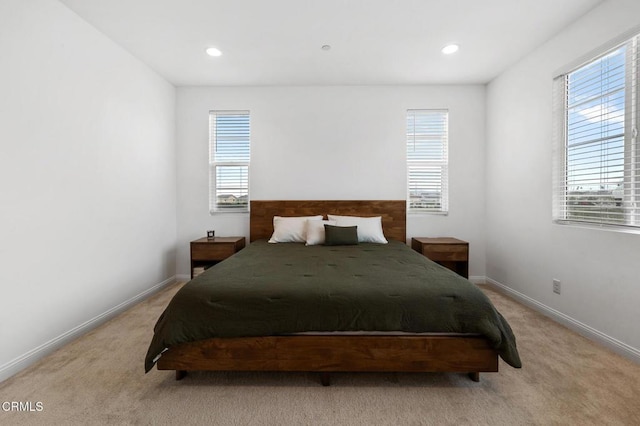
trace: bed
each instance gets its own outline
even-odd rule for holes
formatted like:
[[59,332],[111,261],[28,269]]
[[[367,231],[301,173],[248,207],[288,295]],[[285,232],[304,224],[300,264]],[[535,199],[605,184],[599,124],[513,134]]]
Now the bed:
[[[159,370],[175,370],[177,379],[183,378],[187,371],[320,371],[322,385],[329,385],[329,372],[389,371],[394,372],[465,372],[476,382],[481,372],[497,372],[499,356],[516,368],[521,366],[514,338],[508,324],[480,290],[463,278],[412,251],[406,244],[406,204],[405,200],[377,201],[252,201],[250,212],[250,245],[185,285],[176,295],[157,322],[145,362],[147,373],[156,363]],[[317,215],[382,216],[382,226],[389,243],[334,247],[310,246],[294,243],[270,244],[265,241],[273,234],[273,216],[309,216]]]

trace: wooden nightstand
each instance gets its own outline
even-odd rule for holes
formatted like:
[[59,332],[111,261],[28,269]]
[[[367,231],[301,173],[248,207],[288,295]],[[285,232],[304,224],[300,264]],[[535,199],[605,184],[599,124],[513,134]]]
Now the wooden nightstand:
[[190,243],[191,259],[191,278],[194,278],[194,268],[210,266],[227,258],[245,247],[245,237],[216,237],[211,239],[204,237]]
[[416,237],[412,239],[412,248],[425,256],[431,260],[451,270],[468,279],[469,249],[469,243],[455,238],[444,237],[442,238],[434,238]]

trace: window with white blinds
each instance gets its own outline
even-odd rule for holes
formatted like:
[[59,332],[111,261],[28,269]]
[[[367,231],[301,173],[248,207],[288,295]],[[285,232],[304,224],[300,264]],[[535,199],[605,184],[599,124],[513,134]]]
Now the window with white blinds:
[[448,110],[407,110],[406,138],[407,144],[407,162],[408,212],[428,212],[444,214],[448,212]]
[[555,79],[555,152],[553,217],[557,223],[580,223],[607,226],[640,227],[640,210],[638,204],[640,200],[640,154],[637,135],[638,114],[640,110],[638,91],[638,35],[579,67]]
[[209,133],[210,147],[209,162],[210,212],[247,212],[249,205],[249,176],[250,154],[250,116],[248,111],[209,111]]

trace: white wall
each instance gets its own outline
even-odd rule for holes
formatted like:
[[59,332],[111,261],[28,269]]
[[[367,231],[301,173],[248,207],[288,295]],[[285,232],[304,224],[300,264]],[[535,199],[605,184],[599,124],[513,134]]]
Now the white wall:
[[175,88],[55,0],[3,0],[0,4],[0,80],[3,86],[0,101],[0,268],[2,275],[0,311],[0,380],[63,337],[78,327],[175,275],[176,206],[175,153]]
[[207,229],[216,229],[216,235],[248,235],[248,215],[222,214],[211,216],[208,209],[208,110],[250,109],[251,122],[252,161],[250,171],[251,199],[406,199],[405,134],[406,110],[413,108],[448,108],[450,112],[450,214],[446,216],[423,215],[409,216],[407,236],[455,236],[471,242],[471,275],[484,276],[484,126],[485,87],[478,86],[414,86],[241,87],[187,87],[178,89],[177,100],[178,187],[178,273],[186,276],[189,272],[189,241],[204,236]]
[[[486,154],[487,188],[487,276],[514,291],[528,301],[577,329],[608,344],[620,352],[640,358],[640,334],[637,327],[640,322],[640,235],[551,224],[552,82],[554,72],[580,58],[623,33],[640,25],[640,3],[636,0],[609,0],[589,13],[494,80],[487,88],[487,150]],[[561,279],[563,294],[557,295],[552,292],[552,278]]]

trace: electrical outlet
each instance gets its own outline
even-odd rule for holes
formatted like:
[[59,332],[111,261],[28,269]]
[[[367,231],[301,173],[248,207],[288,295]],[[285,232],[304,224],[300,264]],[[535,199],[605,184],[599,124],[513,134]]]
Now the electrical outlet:
[[557,279],[553,279],[553,292],[557,294],[561,294],[561,284],[560,280]]

